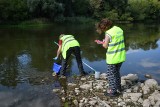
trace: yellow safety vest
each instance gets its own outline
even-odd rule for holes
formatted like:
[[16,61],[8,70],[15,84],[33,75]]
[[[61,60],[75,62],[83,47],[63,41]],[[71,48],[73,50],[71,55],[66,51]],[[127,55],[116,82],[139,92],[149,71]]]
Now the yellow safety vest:
[[105,32],[105,34],[108,34],[110,36],[111,40],[108,46],[108,48],[106,54],[106,60],[107,64],[115,64],[119,63],[124,62],[126,58],[126,54],[124,40],[124,38],[123,31],[120,27],[114,26],[113,27]]
[[62,40],[62,49],[61,50],[63,58],[66,59],[66,54],[67,50],[71,47],[80,46],[77,40],[76,41],[73,35],[65,35],[61,38],[59,39]]

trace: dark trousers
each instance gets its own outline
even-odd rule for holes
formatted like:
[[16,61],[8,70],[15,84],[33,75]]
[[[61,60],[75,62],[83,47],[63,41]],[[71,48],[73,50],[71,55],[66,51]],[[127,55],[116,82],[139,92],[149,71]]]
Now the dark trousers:
[[109,84],[109,88],[111,91],[111,93],[114,93],[118,91],[121,91],[121,79],[120,72],[120,68],[122,64],[123,63],[119,63],[117,64],[107,64],[108,69],[107,70],[107,75]]
[[72,52],[76,58],[77,63],[80,73],[83,74],[84,72],[84,71],[81,58],[80,51],[80,47],[78,46],[74,47],[70,47],[67,51],[66,54],[66,59],[63,58],[62,61],[62,65],[61,63],[62,67],[60,71],[60,74],[63,75],[65,75],[67,64],[68,61],[70,56],[71,56]]

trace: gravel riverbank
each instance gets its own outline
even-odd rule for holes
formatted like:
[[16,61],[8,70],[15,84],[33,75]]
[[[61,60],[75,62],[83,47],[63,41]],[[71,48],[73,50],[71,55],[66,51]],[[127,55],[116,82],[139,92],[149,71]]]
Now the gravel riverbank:
[[105,73],[104,73],[100,75],[100,79],[96,79],[95,80],[94,75],[90,75],[83,77],[73,77],[74,81],[70,82],[65,78],[58,79],[62,81],[61,88],[57,88],[53,89],[53,92],[57,93],[61,100],[64,106],[69,107],[160,107],[160,86],[159,86],[157,81],[153,79],[148,79],[143,82],[140,82],[138,78],[137,74],[130,74],[121,77],[121,83],[123,91],[121,93],[118,97],[108,97],[104,95],[104,93],[108,87],[107,77]]

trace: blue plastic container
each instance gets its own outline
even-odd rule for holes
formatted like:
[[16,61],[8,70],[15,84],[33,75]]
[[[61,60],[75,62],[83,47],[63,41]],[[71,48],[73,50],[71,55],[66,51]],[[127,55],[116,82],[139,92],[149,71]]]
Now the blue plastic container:
[[61,67],[62,66],[56,63],[54,63],[53,66],[53,70],[57,75],[60,71]]

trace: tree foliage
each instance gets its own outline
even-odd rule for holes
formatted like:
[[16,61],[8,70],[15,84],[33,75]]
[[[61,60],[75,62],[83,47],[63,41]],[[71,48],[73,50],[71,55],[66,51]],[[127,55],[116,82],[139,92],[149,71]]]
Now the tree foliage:
[[98,19],[105,18],[109,18],[113,20],[134,21],[153,20],[157,20],[160,16],[160,1],[158,0],[0,0],[0,22],[13,21],[21,21],[33,19],[38,18],[46,18],[51,20],[60,19],[64,19],[70,17],[74,18],[79,17],[84,17]]

